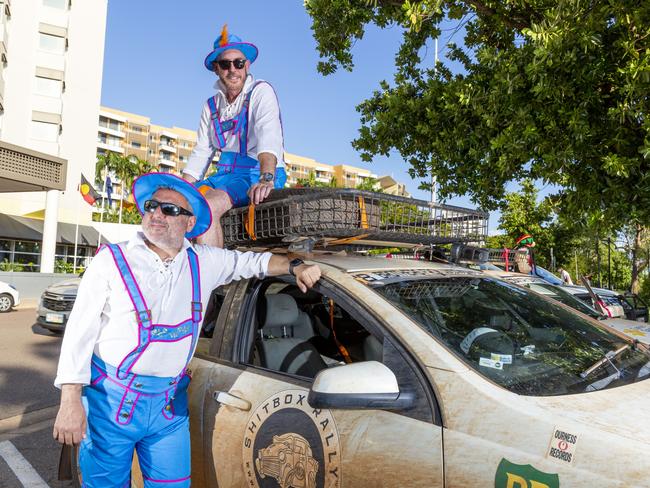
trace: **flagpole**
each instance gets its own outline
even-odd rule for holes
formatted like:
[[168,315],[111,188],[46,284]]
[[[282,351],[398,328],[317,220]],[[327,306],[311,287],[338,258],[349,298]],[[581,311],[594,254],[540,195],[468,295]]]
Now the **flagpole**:
[[101,246],[102,229],[104,210],[104,196],[106,193],[107,186],[107,182],[106,178],[108,170],[106,165],[105,165],[103,173],[104,182],[104,186],[101,199],[100,220],[100,225],[98,233],[98,243],[97,247]]
[[[73,257],[73,274],[76,274],[76,265],[78,249],[78,236],[79,220],[79,216],[81,212],[80,208],[77,213],[76,219],[75,232],[74,250]],[[83,196],[82,199],[83,201]]]

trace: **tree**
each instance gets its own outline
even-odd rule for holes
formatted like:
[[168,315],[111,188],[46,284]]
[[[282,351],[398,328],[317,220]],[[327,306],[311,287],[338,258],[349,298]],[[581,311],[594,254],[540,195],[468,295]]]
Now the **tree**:
[[380,192],[384,192],[380,187],[379,182],[376,178],[370,177],[362,179],[364,180],[357,184],[355,188],[359,190],[371,191]]
[[332,176],[329,182],[323,182],[316,179],[316,175],[314,171],[310,171],[308,177],[309,178],[298,178],[295,187],[322,188],[334,188],[338,187],[336,177]]
[[[493,210],[505,201],[505,183],[527,179],[557,185],[554,203],[560,214],[577,223],[603,229],[618,229],[623,222],[639,225],[650,224],[650,119],[648,115],[650,84],[650,2],[553,0],[305,0],[320,55],[319,71],[327,76],[338,68],[353,69],[352,45],[363,37],[366,25],[403,27],[403,40],[396,57],[393,84],[382,80],[378,90],[358,106],[362,125],[358,138],[352,143],[366,161],[395,149],[407,160],[411,177],[425,179],[420,187],[427,190],[431,172],[438,177],[440,197],[466,193],[485,210]],[[441,36],[441,21],[456,21],[458,34],[464,34],[463,46],[448,42],[448,59],[462,64],[462,72],[453,74],[443,61],[434,69],[420,63],[424,45]]]
[[[108,221],[122,223],[124,198],[128,195],[133,182],[138,176],[157,170],[158,166],[154,163],[141,159],[134,155],[124,156],[113,152],[109,152],[104,154],[98,155],[96,167],[96,181],[103,189],[107,171],[115,175],[121,183],[122,193],[122,197],[119,203],[119,213],[115,216],[111,216],[110,212],[105,215]],[[126,212],[127,223],[139,223],[139,215],[136,209],[135,214],[132,212]]]

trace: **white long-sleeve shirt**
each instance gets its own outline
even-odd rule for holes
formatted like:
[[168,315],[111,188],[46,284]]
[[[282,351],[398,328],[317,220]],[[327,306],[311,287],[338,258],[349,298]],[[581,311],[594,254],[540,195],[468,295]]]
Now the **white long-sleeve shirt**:
[[[259,160],[259,153],[269,153],[274,155],[277,160],[276,168],[284,167],[283,155],[284,151],[282,126],[278,99],[271,85],[265,82],[257,85],[251,95],[249,110],[247,149],[247,156]],[[198,180],[202,179],[218,148],[218,144],[211,121],[211,113],[207,100],[203,106],[197,136],[197,143],[194,148],[183,171]],[[216,99],[221,121],[228,120],[237,115],[241,109],[245,96],[252,88],[255,82],[254,78],[249,74],[240,95],[232,104],[228,104],[225,91],[221,83],[217,82]],[[239,152],[239,137],[225,132],[226,145],[223,151],[234,152]]]
[[[55,382],[56,388],[67,383],[88,384],[90,380],[90,364],[93,353],[107,363],[117,367],[128,354],[137,346],[139,333],[133,306],[109,249],[102,249],[91,262],[83,276],[74,306],[66,326]],[[134,238],[121,246],[151,313],[153,324],[174,325],[191,318],[192,280],[186,251],[190,244],[186,239],[177,256],[166,266],[155,252],[145,245],[142,234],[138,233]],[[233,251],[195,244],[193,248],[197,253],[200,269],[201,297],[204,314],[212,291],[216,287],[237,279],[265,276],[271,254]],[[184,368],[191,344],[191,335],[177,342],[151,342],[137,361],[131,371],[137,374],[166,377],[176,376]]]

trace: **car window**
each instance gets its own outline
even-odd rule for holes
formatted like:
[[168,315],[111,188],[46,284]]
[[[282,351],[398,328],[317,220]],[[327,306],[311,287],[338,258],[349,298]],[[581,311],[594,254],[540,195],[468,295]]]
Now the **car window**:
[[533,274],[552,284],[559,285],[563,285],[563,281],[559,278],[549,271],[539,266],[534,266],[534,272],[530,272]]
[[229,284],[215,288],[212,292],[208,304],[206,308],[198,342],[196,352],[200,354],[209,354],[210,347],[218,319],[227,293],[232,285]]
[[405,312],[424,329],[439,340],[480,374],[518,394],[543,396],[569,394],[614,387],[645,379],[650,375],[650,355],[590,321],[526,289],[491,278],[465,277],[451,277],[442,279],[402,279],[393,283],[372,283],[368,285]]
[[602,319],[604,316],[578,298],[563,289],[557,285],[542,283],[531,283],[526,285],[528,287],[532,290],[550,297],[595,319]]
[[250,324],[243,325],[255,330],[253,339],[243,363],[303,379],[312,379],[323,369],[364,361],[378,361],[390,368],[396,376],[401,391],[407,390],[415,393],[416,405],[399,413],[422,421],[437,422],[440,415],[434,413],[432,393],[427,391],[426,381],[419,375],[392,338],[384,337],[380,329],[371,331],[367,323],[363,324],[356,318],[362,315],[358,305],[352,305],[349,298],[344,299],[320,284],[306,294],[301,292],[295,284],[275,279],[268,279],[261,282],[258,293],[250,293],[254,296],[256,313]]

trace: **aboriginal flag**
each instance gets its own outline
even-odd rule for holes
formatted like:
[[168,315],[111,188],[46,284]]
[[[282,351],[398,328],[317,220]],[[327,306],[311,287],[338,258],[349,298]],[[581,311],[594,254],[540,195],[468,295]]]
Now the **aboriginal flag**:
[[100,196],[97,192],[84,176],[85,175],[81,174],[81,181],[79,186],[79,190],[84,199],[88,204],[93,205],[97,199],[98,200]]

